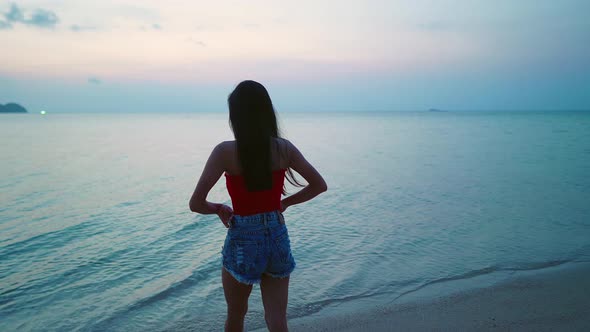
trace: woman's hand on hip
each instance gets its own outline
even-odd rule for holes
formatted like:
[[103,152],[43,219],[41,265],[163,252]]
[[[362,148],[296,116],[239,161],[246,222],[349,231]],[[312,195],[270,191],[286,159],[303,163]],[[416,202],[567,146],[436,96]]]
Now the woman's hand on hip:
[[226,205],[221,204],[217,210],[217,214],[221,221],[227,229],[228,227],[229,229],[229,222],[232,216],[233,216],[233,212],[232,208]]
[[290,206],[287,204],[283,201],[282,202],[281,200],[280,211],[282,213]]

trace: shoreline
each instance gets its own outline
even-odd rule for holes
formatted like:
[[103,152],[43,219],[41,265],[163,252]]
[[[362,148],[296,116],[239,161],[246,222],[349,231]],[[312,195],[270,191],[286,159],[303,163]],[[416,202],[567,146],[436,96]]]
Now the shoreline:
[[590,331],[590,262],[571,262],[541,269],[509,272],[500,275],[476,277],[471,280],[452,281],[423,288],[385,304],[374,304],[352,301],[343,306],[327,308],[309,316],[296,318],[289,320],[290,331],[417,331],[500,330],[537,331],[559,330],[568,331]]

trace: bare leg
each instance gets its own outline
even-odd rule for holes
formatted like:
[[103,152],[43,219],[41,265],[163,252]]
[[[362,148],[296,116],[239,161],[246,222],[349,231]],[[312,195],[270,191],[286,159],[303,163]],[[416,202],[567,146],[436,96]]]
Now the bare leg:
[[283,332],[288,330],[286,314],[288,299],[288,295],[289,277],[283,278],[274,278],[264,274],[262,277],[260,286],[265,313],[265,318],[269,332]]
[[227,319],[225,325],[225,331],[231,332],[235,331],[242,332],[244,324],[244,318],[248,309],[248,299],[252,289],[252,285],[243,284],[239,282],[228,272],[222,267],[222,281],[227,307]]

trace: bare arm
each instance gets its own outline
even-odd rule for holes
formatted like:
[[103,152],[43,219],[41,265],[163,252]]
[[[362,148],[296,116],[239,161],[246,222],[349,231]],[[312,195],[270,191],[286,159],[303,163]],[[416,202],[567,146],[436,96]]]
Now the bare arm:
[[308,185],[298,192],[282,200],[282,209],[283,211],[290,206],[302,203],[312,199],[321,193],[327,191],[327,184],[317,170],[309,163],[298,149],[288,141],[289,151],[289,166],[302,176],[307,181]]
[[218,214],[224,225],[228,226],[227,223],[233,212],[231,208],[223,204],[207,202],[206,197],[211,189],[219,179],[222,174],[225,170],[223,143],[216,146],[209,157],[193,194],[189,202],[189,207],[191,211],[202,214]]

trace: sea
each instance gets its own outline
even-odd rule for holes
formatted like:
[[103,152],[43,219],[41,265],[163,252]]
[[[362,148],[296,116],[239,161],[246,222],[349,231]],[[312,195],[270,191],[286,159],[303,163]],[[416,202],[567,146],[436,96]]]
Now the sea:
[[[532,270],[573,262],[590,262],[590,111],[469,111],[425,112],[287,112],[278,114],[282,134],[293,143],[326,179],[329,190],[311,201],[290,208],[284,213],[297,266],[290,279],[288,314],[290,320],[323,313],[331,308],[361,300],[392,301],[432,285],[510,271]],[[82,113],[0,114],[0,331],[222,331],[226,310],[221,280],[221,249],[227,230],[216,216],[191,213],[187,204],[209,155],[216,143],[232,139],[227,113]],[[246,325],[249,330],[265,327],[259,286],[253,288]],[[231,204],[222,177],[210,192],[207,200]],[[298,189],[289,186],[290,195]]]

